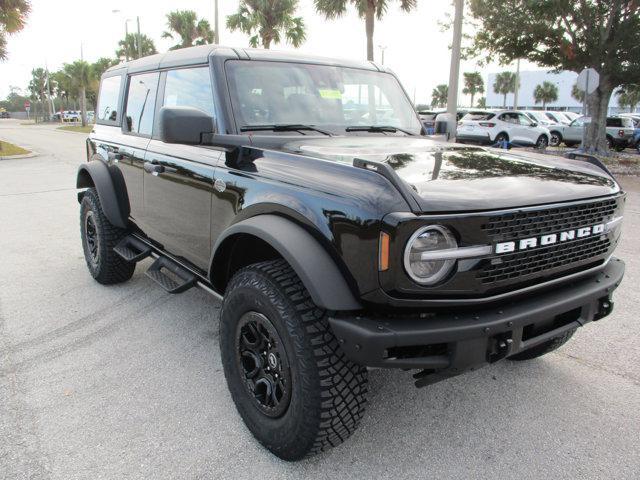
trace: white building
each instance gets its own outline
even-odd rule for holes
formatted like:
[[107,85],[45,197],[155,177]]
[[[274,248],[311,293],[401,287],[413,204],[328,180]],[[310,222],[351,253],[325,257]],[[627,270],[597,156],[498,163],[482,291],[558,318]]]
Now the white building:
[[[520,87],[518,95],[518,109],[542,109],[542,103],[536,104],[533,93],[536,86],[548,81],[558,86],[558,101],[546,105],[549,110],[567,110],[581,113],[583,105],[570,95],[577,78],[577,74],[569,71],[564,71],[557,73],[542,71],[520,71]],[[497,73],[489,73],[486,88],[486,106],[493,108],[503,108],[503,95],[495,93],[493,87]],[[618,98],[614,92],[609,105],[609,114],[614,114],[623,111],[618,104]],[[507,108],[513,108],[514,94],[507,94],[506,101]]]

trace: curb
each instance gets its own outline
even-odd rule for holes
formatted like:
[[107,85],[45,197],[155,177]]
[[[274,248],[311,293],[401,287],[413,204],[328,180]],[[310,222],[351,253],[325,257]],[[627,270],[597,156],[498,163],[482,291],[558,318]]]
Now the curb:
[[8,156],[0,156],[0,161],[6,160],[23,159],[31,158],[39,156],[41,154],[31,151],[33,152],[31,152],[27,154]]

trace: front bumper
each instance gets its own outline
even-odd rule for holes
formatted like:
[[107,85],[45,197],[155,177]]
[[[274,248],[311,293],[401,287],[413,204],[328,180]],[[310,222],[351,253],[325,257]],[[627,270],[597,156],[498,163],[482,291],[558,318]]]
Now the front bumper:
[[533,294],[529,297],[491,307],[480,307],[476,310],[464,310],[390,317],[338,316],[330,318],[329,322],[345,353],[352,361],[365,366],[425,370],[426,374],[415,383],[418,387],[480,367],[533,347],[571,330],[607,316],[612,309],[611,295],[623,278],[625,266],[621,260],[612,258],[600,272],[577,280],[547,292]]

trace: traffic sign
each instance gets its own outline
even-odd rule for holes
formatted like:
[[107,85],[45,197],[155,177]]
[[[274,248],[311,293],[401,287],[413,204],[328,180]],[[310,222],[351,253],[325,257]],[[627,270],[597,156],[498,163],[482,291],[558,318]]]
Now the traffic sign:
[[589,94],[593,93],[599,85],[599,74],[595,69],[591,68],[584,68],[579,75],[576,82],[578,89]]
[[29,110],[31,106],[30,101],[26,100],[24,103],[24,106],[25,110]]

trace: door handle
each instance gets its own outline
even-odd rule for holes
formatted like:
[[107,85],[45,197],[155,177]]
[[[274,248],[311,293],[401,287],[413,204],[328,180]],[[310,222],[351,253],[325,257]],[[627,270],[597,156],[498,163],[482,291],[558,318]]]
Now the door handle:
[[150,173],[154,175],[158,175],[160,173],[164,172],[164,168],[162,165],[149,162],[145,162],[143,166],[145,172]]
[[176,173],[178,169],[153,162],[145,162],[143,166],[145,172],[150,173],[156,176],[161,173]]

